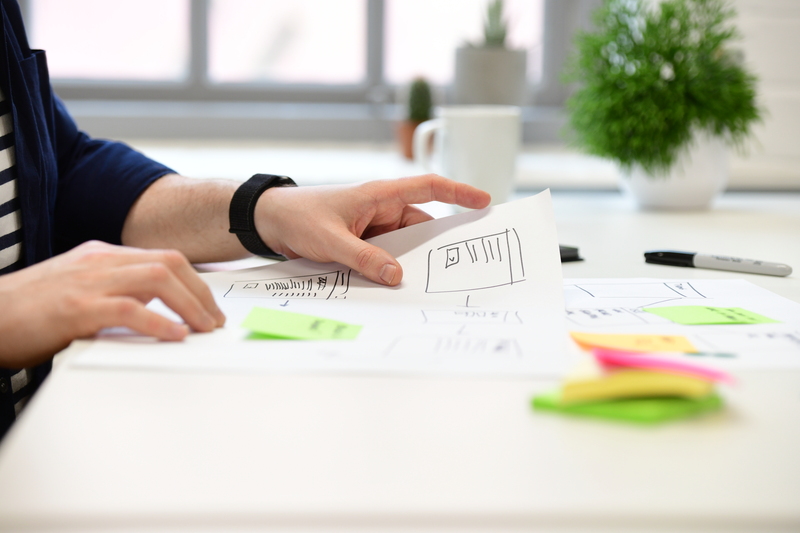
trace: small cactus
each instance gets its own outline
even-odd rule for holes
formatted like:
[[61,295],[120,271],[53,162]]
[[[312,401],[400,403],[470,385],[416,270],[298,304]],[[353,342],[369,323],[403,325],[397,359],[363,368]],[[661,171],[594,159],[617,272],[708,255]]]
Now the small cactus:
[[503,0],[493,0],[488,3],[486,14],[486,19],[484,22],[484,47],[504,47],[507,34],[507,26],[503,16]]
[[430,86],[428,82],[421,78],[414,80],[410,88],[408,103],[408,120],[416,122],[423,122],[431,119],[432,98]]

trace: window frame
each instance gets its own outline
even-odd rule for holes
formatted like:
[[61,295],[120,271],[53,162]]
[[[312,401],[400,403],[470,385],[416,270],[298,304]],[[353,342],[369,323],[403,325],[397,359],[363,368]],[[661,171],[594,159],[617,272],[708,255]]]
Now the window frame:
[[[141,103],[154,102],[172,102],[221,104],[225,103],[298,104],[357,104],[370,107],[366,114],[379,121],[398,115],[396,100],[403,88],[390,85],[384,80],[384,0],[367,0],[366,76],[364,82],[351,85],[242,83],[209,83],[207,76],[207,24],[210,0],[190,0],[190,61],[187,79],[181,82],[143,82],[57,79],[53,81],[55,92],[67,102],[113,103],[121,101]],[[538,121],[547,123],[537,136],[546,141],[556,141],[563,118],[557,118],[570,91],[558,78],[564,62],[569,53],[574,31],[588,24],[590,11],[602,0],[545,0],[542,80],[529,86],[529,102],[534,103],[523,113],[527,131],[535,129]],[[30,19],[30,0],[19,0],[25,19]],[[438,103],[446,103],[448,87],[437,87]],[[163,128],[154,124],[153,135],[158,137]],[[188,138],[193,136],[190,130],[184,135]],[[384,108],[376,111],[375,105]],[[125,121],[125,117],[114,118]]]
[[[381,79],[383,68],[383,0],[366,0],[367,11],[366,70],[365,80],[357,84],[328,85],[322,84],[218,83],[210,83],[207,76],[208,60],[207,51],[209,0],[190,0],[190,47],[189,70],[186,80],[171,82],[63,79],[52,80],[55,90],[62,98],[72,100],[135,100],[237,102],[307,102],[360,103],[372,101],[370,97],[383,88]],[[19,0],[26,18],[30,17],[30,0]]]

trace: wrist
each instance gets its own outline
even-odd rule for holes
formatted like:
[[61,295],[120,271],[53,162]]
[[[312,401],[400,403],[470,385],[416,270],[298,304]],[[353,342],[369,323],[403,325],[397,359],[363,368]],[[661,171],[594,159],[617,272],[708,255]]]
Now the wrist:
[[292,187],[275,187],[267,190],[258,198],[254,216],[256,230],[262,241],[272,250],[284,257],[291,255],[291,250],[287,249],[283,243],[284,238],[291,229],[292,217],[298,215],[286,208],[286,195]]
[[297,184],[290,178],[284,176],[261,174],[256,174],[241,185],[235,192],[231,201],[229,211],[230,232],[236,234],[242,245],[249,251],[254,254],[270,258],[281,258],[280,250],[276,251],[270,248],[256,228],[264,224],[256,225],[256,208],[264,194],[272,188],[281,187],[293,187]]

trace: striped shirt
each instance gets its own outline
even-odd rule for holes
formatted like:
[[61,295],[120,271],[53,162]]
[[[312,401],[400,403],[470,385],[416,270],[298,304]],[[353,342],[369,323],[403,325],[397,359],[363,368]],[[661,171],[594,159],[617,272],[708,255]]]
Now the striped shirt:
[[15,160],[13,126],[13,118],[10,100],[6,99],[1,89],[0,92],[0,275],[20,268],[22,245],[21,216],[18,197]]
[[[20,205],[18,197],[14,150],[13,117],[10,103],[0,88],[0,275],[16,270],[22,266],[21,257],[22,241]],[[17,416],[30,396],[30,388],[29,384],[32,380],[32,369],[14,370],[0,369],[0,393],[7,398],[13,406],[13,413],[3,413],[2,417]]]

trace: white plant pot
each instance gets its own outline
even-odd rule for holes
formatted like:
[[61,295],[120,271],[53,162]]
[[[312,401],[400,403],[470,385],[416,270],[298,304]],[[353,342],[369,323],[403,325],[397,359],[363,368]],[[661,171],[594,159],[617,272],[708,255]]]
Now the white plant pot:
[[633,199],[640,209],[665,210],[702,210],[710,208],[715,198],[723,192],[728,183],[729,173],[728,148],[723,139],[702,133],[695,136],[695,144],[683,152],[667,175],[652,176],[636,165],[627,173],[621,173],[620,188]]
[[523,106],[527,104],[526,51],[500,48],[463,47],[456,50],[456,58],[453,103],[457,105],[506,105]]

